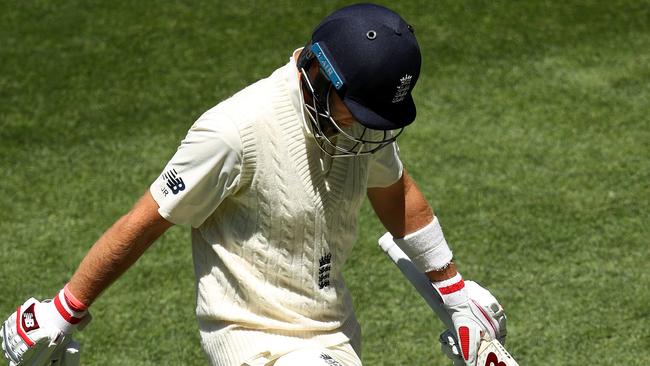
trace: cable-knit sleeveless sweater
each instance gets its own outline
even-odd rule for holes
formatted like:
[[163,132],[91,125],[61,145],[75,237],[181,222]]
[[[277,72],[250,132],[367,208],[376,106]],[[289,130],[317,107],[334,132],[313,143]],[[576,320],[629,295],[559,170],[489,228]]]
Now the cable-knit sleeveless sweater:
[[295,96],[290,89],[296,79],[290,63],[217,106],[221,118],[229,119],[239,129],[243,150],[243,157],[240,187],[234,195],[229,196],[203,224],[192,232],[194,257],[198,289],[197,314],[204,348],[216,365],[239,364],[257,352],[288,347],[289,342],[311,337],[315,337],[325,344],[337,344],[358,336],[358,323],[354,317],[351,299],[342,277],[342,268],[356,239],[357,215],[366,192],[368,165],[368,157],[332,159],[323,169],[320,149],[303,128],[303,111],[296,107]]

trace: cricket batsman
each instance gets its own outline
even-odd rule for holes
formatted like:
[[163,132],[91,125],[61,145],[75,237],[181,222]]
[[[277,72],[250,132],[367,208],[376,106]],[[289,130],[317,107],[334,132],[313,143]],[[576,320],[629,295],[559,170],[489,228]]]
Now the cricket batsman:
[[[451,250],[444,237],[439,220],[401,162],[396,137],[416,118],[416,109],[411,93],[420,75],[421,56],[414,28],[395,12],[374,4],[357,4],[338,9],[318,23],[305,47],[293,51],[285,65],[210,109],[195,121],[173,156],[142,197],[97,240],[69,280],[51,300],[28,299],[3,323],[0,333],[4,357],[11,366],[24,365],[79,364],[79,347],[71,337],[90,322],[89,309],[102,292],[132,265],[172,225],[191,226],[192,248],[196,277],[197,316],[202,347],[211,366],[248,366],[361,365],[361,333],[341,271],[356,239],[357,220],[363,199],[367,196],[378,217],[398,245],[429,280],[431,293],[440,296],[450,329],[444,337],[443,348],[456,363],[474,366],[482,337],[502,338],[500,306],[492,296],[488,304],[474,298],[454,263]],[[252,51],[247,57],[265,57]],[[493,303],[497,312],[485,312]]]

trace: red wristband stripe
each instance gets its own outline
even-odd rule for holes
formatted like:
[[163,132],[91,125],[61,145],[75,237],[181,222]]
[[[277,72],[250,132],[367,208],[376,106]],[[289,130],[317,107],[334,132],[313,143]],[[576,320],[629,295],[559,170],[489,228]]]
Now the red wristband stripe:
[[61,302],[60,298],[61,297],[58,296],[54,297],[54,303],[57,310],[62,317],[68,322],[72,324],[76,324],[80,322],[82,320],[81,318],[77,318],[71,315],[65,308]]
[[67,303],[73,311],[80,312],[86,311],[88,308],[88,306],[78,299],[69,289],[67,284],[66,284],[63,290],[64,290],[64,296]]
[[460,281],[454,284],[444,287],[438,288],[438,291],[443,295],[448,295],[455,292],[459,291],[465,287],[464,280],[461,279]]
[[16,329],[19,336],[21,337],[28,347],[33,347],[34,343],[27,335],[22,328],[21,308],[20,305],[17,309],[16,316]]

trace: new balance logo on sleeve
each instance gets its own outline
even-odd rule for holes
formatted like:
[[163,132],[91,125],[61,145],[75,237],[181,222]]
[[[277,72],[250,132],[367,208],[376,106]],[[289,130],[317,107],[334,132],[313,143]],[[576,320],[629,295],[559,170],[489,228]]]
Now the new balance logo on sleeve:
[[[166,185],[171,191],[175,195],[181,191],[185,190],[185,184],[182,178],[178,174],[175,169],[171,169],[164,173],[162,176],[166,183]],[[165,196],[169,193],[163,186],[163,192]]]

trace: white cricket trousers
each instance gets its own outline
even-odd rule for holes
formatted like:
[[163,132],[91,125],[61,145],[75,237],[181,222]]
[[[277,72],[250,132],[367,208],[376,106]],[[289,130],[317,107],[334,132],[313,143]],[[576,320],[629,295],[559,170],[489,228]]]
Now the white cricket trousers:
[[[361,366],[361,361],[350,344],[348,343],[327,348],[306,348],[293,351],[286,354],[273,361],[264,364],[264,366]],[[252,366],[256,365],[248,364]]]
[[[318,363],[300,362],[300,357],[315,357],[315,361],[321,360],[331,362],[324,365],[335,366],[361,366],[360,354],[361,346],[361,332],[357,322],[353,322],[351,326],[339,332],[325,334],[321,333],[307,334],[303,332],[276,332],[272,333],[258,330],[244,329],[229,329],[228,337],[223,337],[221,333],[200,330],[202,348],[212,366],[273,366],[284,357],[287,362],[284,366],[294,366],[292,359],[298,360],[295,366],[319,365]],[[294,351],[299,353],[290,356]],[[311,352],[301,352],[306,350],[311,350]]]

